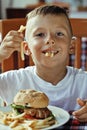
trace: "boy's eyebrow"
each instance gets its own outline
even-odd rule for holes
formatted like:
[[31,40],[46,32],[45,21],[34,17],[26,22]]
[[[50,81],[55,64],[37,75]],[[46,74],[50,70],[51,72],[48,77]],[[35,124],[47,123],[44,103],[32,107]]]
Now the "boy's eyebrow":
[[34,33],[41,30],[45,30],[45,28],[41,27],[36,27],[38,28],[34,28],[33,31]]
[[[34,32],[36,32],[40,30],[45,30],[47,28],[41,27],[36,27],[38,28],[34,28],[33,31]],[[55,29],[62,29],[66,30],[67,28],[64,26],[55,26]]]

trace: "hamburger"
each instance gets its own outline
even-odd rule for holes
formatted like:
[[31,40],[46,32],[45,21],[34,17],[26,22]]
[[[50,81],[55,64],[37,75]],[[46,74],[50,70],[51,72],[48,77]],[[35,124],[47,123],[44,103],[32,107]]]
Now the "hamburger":
[[49,100],[46,94],[42,92],[30,89],[25,89],[27,90],[20,90],[15,96],[12,104],[11,105],[11,106],[13,110],[16,114],[16,115],[19,114],[26,113],[24,117],[24,118],[29,119],[45,119],[49,117],[53,117],[50,119],[54,120],[54,116],[50,110],[49,110],[47,106],[49,105]]

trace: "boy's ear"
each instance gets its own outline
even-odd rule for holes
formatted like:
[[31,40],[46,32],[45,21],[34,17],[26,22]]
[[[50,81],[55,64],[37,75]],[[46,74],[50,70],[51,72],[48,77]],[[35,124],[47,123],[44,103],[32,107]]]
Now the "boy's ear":
[[30,54],[30,50],[28,46],[28,44],[25,40],[23,43],[24,53],[25,54],[29,56]]
[[75,43],[76,39],[72,39],[70,45],[69,50],[69,54],[75,54]]

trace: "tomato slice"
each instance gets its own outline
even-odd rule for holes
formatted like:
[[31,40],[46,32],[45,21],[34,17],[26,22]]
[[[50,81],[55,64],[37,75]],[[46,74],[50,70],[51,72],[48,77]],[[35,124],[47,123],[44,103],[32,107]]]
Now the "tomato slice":
[[26,119],[35,119],[35,118],[28,114],[27,114],[23,117]]

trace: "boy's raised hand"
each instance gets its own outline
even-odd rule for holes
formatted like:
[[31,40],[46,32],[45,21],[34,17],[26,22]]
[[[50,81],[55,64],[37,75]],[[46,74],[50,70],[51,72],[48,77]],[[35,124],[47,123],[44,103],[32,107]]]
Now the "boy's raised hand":
[[75,111],[72,113],[75,117],[77,119],[81,122],[87,122],[87,100],[83,100],[79,98],[78,97],[77,102],[81,107],[79,110]]
[[9,56],[15,51],[20,51],[21,49],[20,50],[21,46],[21,42],[23,41],[24,37],[22,33],[17,31],[12,31],[8,32],[8,33],[5,37],[1,43],[0,48],[0,62],[4,61],[2,60],[9,58],[7,57],[11,57]]

